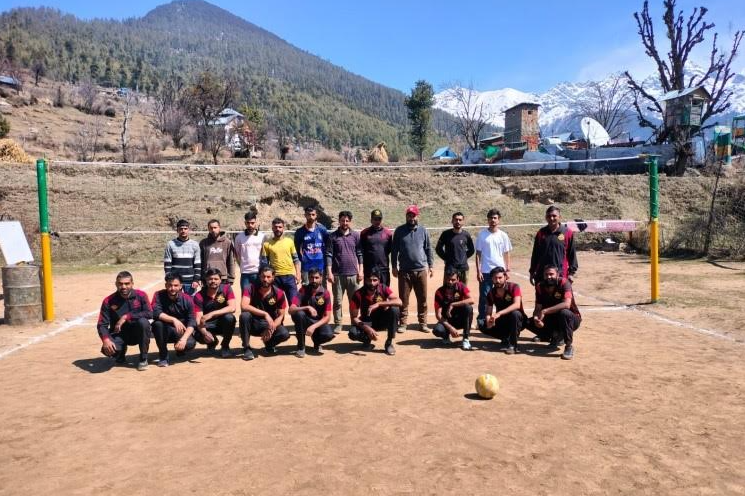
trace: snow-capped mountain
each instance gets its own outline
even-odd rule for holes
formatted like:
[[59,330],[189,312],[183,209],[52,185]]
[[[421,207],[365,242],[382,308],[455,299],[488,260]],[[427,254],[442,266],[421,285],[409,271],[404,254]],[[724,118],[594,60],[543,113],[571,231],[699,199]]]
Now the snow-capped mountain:
[[[538,94],[524,92],[510,88],[482,92],[474,91],[473,97],[477,103],[483,102],[485,111],[489,115],[488,122],[497,127],[504,127],[504,110],[522,102],[540,103],[539,120],[543,136],[570,131],[578,131],[582,104],[593,101],[592,95],[598,83],[605,90],[614,84],[617,75],[610,75],[601,81],[565,82],[558,84],[544,93]],[[745,113],[745,68],[733,77],[730,83],[732,92],[730,109],[725,115],[716,115],[715,120],[728,125],[733,115]],[[449,89],[435,94],[435,107],[452,114],[457,114],[458,104],[449,95]],[[632,109],[625,128],[632,136],[646,138],[651,132],[639,128],[634,110]],[[663,93],[655,75],[651,75],[643,80],[643,86],[652,96],[659,97]],[[688,76],[702,76],[704,68],[691,64],[687,71]],[[656,120],[656,115],[651,113],[646,117]],[[626,88],[625,82],[621,82],[622,89]]]

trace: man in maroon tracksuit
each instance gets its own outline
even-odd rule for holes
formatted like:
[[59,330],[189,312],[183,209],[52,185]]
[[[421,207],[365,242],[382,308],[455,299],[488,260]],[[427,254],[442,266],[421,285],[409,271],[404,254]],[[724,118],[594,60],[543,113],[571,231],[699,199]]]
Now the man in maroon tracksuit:
[[115,282],[117,291],[103,299],[97,323],[97,330],[102,342],[101,352],[106,356],[114,357],[117,364],[126,364],[126,356],[127,346],[137,344],[139,348],[139,355],[138,370],[145,370],[148,365],[147,357],[149,346],[151,329],[149,320],[152,316],[152,311],[147,295],[143,292],[133,288],[133,275],[127,271],[123,271],[117,274]]
[[502,340],[506,354],[513,355],[518,351],[517,341],[526,319],[523,307],[521,290],[518,284],[512,282],[508,282],[506,269],[502,267],[495,267],[490,273],[493,285],[487,296],[485,327],[481,329],[483,333]]
[[458,329],[462,329],[463,335],[461,346],[462,350],[472,350],[469,338],[473,317],[473,305],[474,301],[467,286],[459,280],[459,270],[454,267],[447,267],[444,274],[445,284],[436,290],[434,297],[434,305],[437,322],[433,330],[434,335],[441,338],[445,344],[451,344],[451,337],[459,337]]
[[305,337],[310,336],[314,344],[314,351],[318,354],[323,354],[322,345],[332,340],[335,335],[333,330],[329,324],[332,310],[331,295],[323,285],[323,275],[320,269],[314,267],[307,272],[308,284],[302,286],[294,297],[289,312],[295,325],[296,334],[298,341],[298,349],[296,355],[301,358],[305,356]]
[[560,269],[559,276],[572,282],[578,268],[578,264],[573,239],[573,232],[561,223],[561,213],[559,208],[555,206],[549,206],[546,212],[547,225],[541,228],[537,233],[534,240],[529,271],[531,284],[535,284],[541,281],[546,266],[554,266]]
[[254,360],[254,354],[250,347],[250,336],[261,336],[267,355],[276,355],[276,346],[289,339],[290,334],[283,324],[283,320],[288,306],[285,292],[274,284],[275,280],[275,270],[268,265],[259,270],[259,281],[248,286],[242,293],[241,308],[242,312],[239,319],[239,324],[243,345],[243,360]]
[[536,302],[533,316],[528,324],[528,328],[541,340],[549,340],[549,349],[557,349],[563,340],[566,346],[561,358],[567,360],[571,360],[574,354],[573,339],[574,332],[579,328],[581,321],[581,316],[574,298],[571,283],[566,279],[561,278],[559,269],[554,266],[547,266],[544,270],[543,280],[536,285]]
[[196,341],[207,345],[208,349],[215,350],[218,343],[217,335],[222,336],[221,349],[221,358],[227,358],[231,357],[229,345],[235,329],[236,319],[234,313],[236,309],[235,296],[230,285],[221,283],[222,275],[218,268],[209,268],[204,275],[204,284],[200,291],[195,294],[194,301],[196,315],[195,318],[197,326],[195,334]]

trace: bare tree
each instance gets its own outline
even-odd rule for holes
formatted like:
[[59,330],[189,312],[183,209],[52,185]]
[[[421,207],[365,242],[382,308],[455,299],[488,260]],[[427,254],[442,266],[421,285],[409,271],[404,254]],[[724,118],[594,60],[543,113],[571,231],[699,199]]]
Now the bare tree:
[[632,93],[626,83],[626,76],[622,73],[617,73],[607,80],[602,82],[590,82],[588,93],[574,100],[574,106],[578,109],[577,117],[589,116],[600,123],[606,130],[612,139],[616,139],[623,134],[632,114],[633,100]]
[[73,144],[73,148],[79,161],[95,161],[97,152],[100,150],[100,142],[103,135],[103,119],[99,116],[95,116],[93,119],[85,122],[80,126],[74,137]]
[[454,112],[455,116],[452,122],[454,134],[462,137],[470,148],[477,149],[481,133],[487,125],[492,115],[485,106],[483,101],[479,101],[474,91],[472,82],[466,89],[458,82],[447,85],[449,87],[445,91],[444,99],[446,103]]
[[205,71],[198,76],[194,84],[187,88],[185,94],[188,100],[191,114],[196,121],[198,139],[210,153],[213,159],[213,163],[217,165],[217,157],[226,144],[226,135],[224,126],[217,118],[222,112],[227,107],[234,101],[237,90],[236,81],[230,76],[221,81],[210,72]]
[[98,89],[91,79],[87,79],[80,83],[77,93],[81,100],[80,109],[89,114],[93,113],[93,110],[96,104],[98,93]]
[[132,115],[138,103],[138,101],[134,91],[128,91],[125,97],[123,113],[123,120],[121,136],[121,141],[122,159],[123,163],[128,163],[130,158],[130,142],[129,128],[131,124]]
[[[731,69],[731,64],[737,54],[744,32],[738,29],[734,34],[731,50],[727,53],[721,51],[717,44],[718,34],[714,33],[709,56],[708,67],[699,75],[687,75],[685,70],[694,47],[704,42],[706,33],[716,26],[715,24],[706,22],[704,18],[709,9],[702,7],[694,8],[688,19],[684,19],[683,11],[676,12],[676,0],[663,0],[664,11],[663,18],[665,33],[670,45],[665,55],[661,55],[654,32],[654,24],[649,12],[647,0],[645,0],[641,12],[634,13],[639,35],[647,55],[655,62],[659,81],[663,92],[678,91],[702,85],[709,91],[711,98],[701,117],[701,122],[705,124],[708,119],[729,109],[732,92],[728,85],[735,75]],[[690,127],[669,126],[665,125],[663,105],[626,71],[627,82],[633,93],[633,103],[639,123],[643,127],[652,129],[654,138],[657,143],[672,142],[676,150],[676,162],[673,173],[681,176],[685,170],[689,155],[687,144],[690,138]],[[663,124],[658,124],[644,115],[644,110],[658,115]]]
[[187,109],[189,103],[186,101],[185,86],[182,78],[172,73],[161,85],[155,96],[153,119],[152,120],[154,127],[171,138],[174,147],[178,148],[187,133],[187,128],[190,121]]

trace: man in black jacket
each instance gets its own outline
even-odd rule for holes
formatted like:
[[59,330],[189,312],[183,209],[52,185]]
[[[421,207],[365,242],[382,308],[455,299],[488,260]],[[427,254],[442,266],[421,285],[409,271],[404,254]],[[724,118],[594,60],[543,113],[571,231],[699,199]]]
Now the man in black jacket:
[[[464,216],[461,212],[457,212],[452,215],[452,222],[453,228],[443,232],[437,242],[435,250],[439,257],[445,261],[445,273],[451,268],[456,271],[460,282],[467,286],[468,278],[468,259],[475,254],[474,244],[470,234],[462,228],[464,221]],[[444,276],[443,285],[447,284],[447,276]]]

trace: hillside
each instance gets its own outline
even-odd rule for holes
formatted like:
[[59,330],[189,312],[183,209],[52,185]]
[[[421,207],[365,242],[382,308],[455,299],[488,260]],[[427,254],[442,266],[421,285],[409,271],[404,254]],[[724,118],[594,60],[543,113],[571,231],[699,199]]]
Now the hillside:
[[368,147],[383,139],[395,153],[407,153],[406,125],[407,121],[403,93],[360,77],[289,44],[273,34],[224,10],[201,0],[179,0],[156,8],[143,17],[123,21],[101,20],[84,21],[50,8],[20,8],[0,14],[0,49],[7,58],[24,68],[43,67],[44,77],[75,84],[87,79],[106,87],[136,87],[148,95],[156,92],[165,78],[180,78],[188,82],[198,72],[208,70],[222,77],[232,76],[238,80],[241,92],[239,102],[263,109],[280,132],[306,140],[318,140],[327,147],[339,149],[343,144]]

